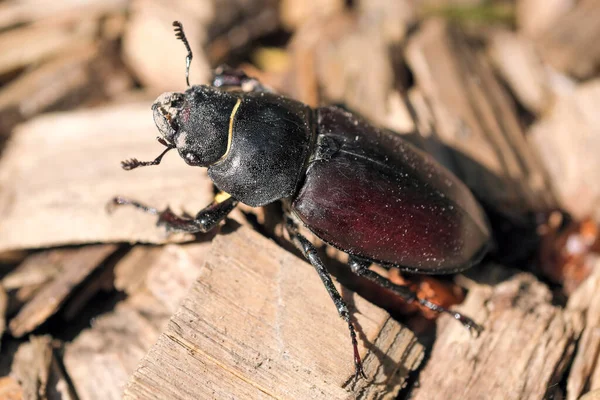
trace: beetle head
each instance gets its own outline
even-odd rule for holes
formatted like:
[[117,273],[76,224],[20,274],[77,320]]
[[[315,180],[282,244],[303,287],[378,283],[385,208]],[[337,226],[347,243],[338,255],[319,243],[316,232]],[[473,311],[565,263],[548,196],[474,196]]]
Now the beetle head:
[[189,165],[206,167],[220,160],[227,150],[228,139],[230,126],[230,117],[238,99],[234,94],[222,91],[209,86],[201,85],[191,87],[183,93],[177,92],[167,92],[159,96],[152,107],[155,123],[164,140],[171,146],[178,149],[180,155]]

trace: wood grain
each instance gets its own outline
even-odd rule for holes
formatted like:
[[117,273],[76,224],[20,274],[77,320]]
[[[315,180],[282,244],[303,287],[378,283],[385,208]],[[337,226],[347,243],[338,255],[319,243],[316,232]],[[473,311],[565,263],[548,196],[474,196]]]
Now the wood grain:
[[346,324],[339,318],[320,280],[310,265],[247,228],[241,227],[231,233],[218,236],[213,240],[213,248],[199,279],[172,318],[167,328],[139,366],[126,388],[125,399],[163,399],[235,398],[240,399],[275,398],[321,398],[325,399],[362,398],[393,398],[409,373],[419,365],[424,351],[411,333],[392,320],[384,311],[356,296],[344,291],[345,297],[352,306],[359,329],[360,347],[366,372],[370,379],[353,383],[354,368],[350,340]]
[[114,310],[95,318],[93,326],[79,334],[73,342],[66,345],[63,359],[65,368],[70,377],[79,399],[84,400],[117,400],[122,398],[123,389],[128,379],[142,358],[158,338],[159,334],[164,330],[171,314],[176,310],[180,301],[197,277],[204,263],[204,259],[210,248],[210,242],[203,242],[184,246],[172,245],[161,247],[136,247],[116,264],[114,272],[117,288],[127,293],[127,298],[118,304]]
[[530,112],[537,115],[543,114],[553,101],[553,95],[551,91],[549,75],[544,64],[536,51],[534,42],[524,35],[501,29],[494,31],[490,36],[490,43],[488,52],[493,63],[503,80],[507,83],[519,102]]
[[428,149],[439,159],[446,160],[468,186],[481,198],[492,204],[521,210],[542,209],[553,206],[554,202],[545,172],[535,154],[526,141],[518,119],[514,105],[494,74],[484,54],[469,44],[466,35],[442,20],[430,19],[424,23],[422,27],[409,41],[406,51],[407,62],[415,77],[416,85],[409,94],[409,100],[414,110],[419,132],[426,137],[433,137],[451,150],[445,149],[434,142]]
[[51,282],[45,286],[27,303],[23,307],[15,317],[10,321],[9,328],[13,336],[20,337],[36,328],[57,311],[66,299],[78,285],[82,283],[105,259],[118,248],[114,245],[97,245],[71,250],[53,250],[61,253],[59,262],[63,264],[62,273]]
[[528,140],[537,150],[552,180],[555,191],[562,207],[580,219],[591,216],[600,222],[600,161],[597,154],[600,145],[600,135],[598,135],[598,119],[597,106],[600,102],[600,79],[595,79],[580,85],[571,93],[559,97],[551,110],[533,125],[528,132]]
[[[564,311],[551,304],[552,297],[549,289],[530,274],[518,273],[495,286],[473,285],[465,302],[458,309],[483,324],[484,332],[477,338],[470,338],[459,325],[446,316],[440,318],[438,325],[438,336],[427,364],[420,374],[420,386],[413,391],[414,400],[438,398],[439,393],[452,393],[455,398],[466,399],[545,399],[549,390],[557,385],[573,354],[575,342],[581,331],[580,314]],[[503,271],[489,265],[482,268],[491,269],[488,278]]]
[[568,376],[566,390],[566,400],[577,400],[584,392],[600,389],[600,365],[598,361],[600,357],[600,341],[598,335],[598,327],[600,323],[600,292],[598,288],[600,284],[600,259],[588,260],[593,264],[594,272],[576,291],[569,299],[566,309],[576,312],[582,312],[585,316],[584,322],[585,326],[577,344],[577,350]]
[[571,75],[579,79],[587,79],[595,75],[600,64],[600,47],[597,42],[600,38],[600,25],[598,21],[600,17],[600,3],[596,0],[581,0],[557,18],[542,32],[535,36],[539,51],[548,64],[560,71]]
[[0,250],[43,247],[47,246],[96,242],[137,241],[158,243],[192,239],[190,235],[173,235],[167,238],[164,231],[155,226],[156,218],[129,207],[117,208],[112,215],[107,213],[106,206],[115,195],[127,196],[162,209],[168,204],[181,213],[183,205],[189,213],[195,213],[212,201],[212,184],[204,169],[188,167],[174,151],[167,155],[159,167],[150,167],[126,172],[120,168],[120,161],[134,157],[143,160],[153,160],[164,148],[154,140],[157,134],[148,103],[113,106],[86,111],[50,114],[35,119],[16,130],[0,161],[0,216],[3,222],[0,226]]

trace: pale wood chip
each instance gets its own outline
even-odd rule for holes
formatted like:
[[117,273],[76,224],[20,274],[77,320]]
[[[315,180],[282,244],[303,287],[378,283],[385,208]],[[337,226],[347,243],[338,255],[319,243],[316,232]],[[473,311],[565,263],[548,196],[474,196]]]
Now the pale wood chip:
[[242,399],[271,398],[311,398],[344,399],[355,395],[359,398],[394,398],[409,373],[420,364],[423,349],[411,332],[403,328],[381,309],[352,294],[345,297],[356,311],[360,351],[363,355],[365,370],[370,379],[353,384],[354,366],[352,359],[352,349],[347,326],[337,315],[335,308],[313,268],[309,265],[248,228],[240,227],[233,232],[217,236],[213,241],[213,247],[200,277],[171,320],[168,327],[141,363],[126,388],[125,398],[161,399],[166,398],[192,399],[228,397]]
[[40,247],[96,242],[137,241],[159,243],[194,239],[192,235],[166,235],[164,229],[155,226],[157,217],[143,213],[130,207],[117,208],[111,215],[107,211],[107,204],[116,195],[130,197],[163,210],[169,203],[176,212],[186,211],[192,215],[212,201],[212,184],[204,168],[191,168],[173,151],[166,155],[161,165],[128,171],[121,170],[120,162],[133,157],[142,160],[152,160],[165,149],[154,140],[158,133],[153,121],[149,103],[112,106],[85,111],[49,114],[22,125],[16,130],[0,161],[0,184],[3,189],[0,195],[0,250]]

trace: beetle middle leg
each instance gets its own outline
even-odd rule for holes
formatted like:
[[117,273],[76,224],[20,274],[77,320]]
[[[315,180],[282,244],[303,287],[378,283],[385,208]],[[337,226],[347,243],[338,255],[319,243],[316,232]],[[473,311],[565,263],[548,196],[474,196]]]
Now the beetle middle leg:
[[315,248],[308,239],[298,232],[297,226],[290,216],[286,216],[286,228],[293,242],[316,270],[338,311],[339,316],[348,324],[354,352],[355,374],[355,378],[361,376],[366,378],[362,365],[362,363],[358,348],[358,344],[355,329],[350,318],[350,313],[345,302],[334,285],[330,275],[325,266],[319,257]]
[[416,301],[420,304],[436,312],[449,314],[454,318],[460,322],[471,332],[477,335],[484,329],[470,318],[459,313],[448,309],[431,302],[429,300],[420,298],[411,290],[407,286],[397,285],[375,272],[369,269],[371,262],[359,258],[354,256],[350,256],[348,263],[352,271],[359,276],[364,277],[374,282],[383,287],[392,291],[409,303]]
[[238,88],[245,92],[270,92],[272,91],[263,85],[255,78],[250,77],[240,70],[236,70],[224,65],[222,65],[215,69],[214,75],[212,81],[212,86],[220,88]]
[[147,206],[137,201],[117,196],[108,204],[111,206],[130,205],[143,211],[150,214],[158,215],[157,225],[166,227],[167,232],[174,231],[193,233],[201,232],[204,233],[208,232],[218,225],[218,223],[224,220],[227,216],[237,205],[238,201],[224,192],[221,192],[215,196],[214,201],[196,214],[194,218],[183,216],[179,216],[172,212],[168,206],[165,210],[161,211],[155,208]]

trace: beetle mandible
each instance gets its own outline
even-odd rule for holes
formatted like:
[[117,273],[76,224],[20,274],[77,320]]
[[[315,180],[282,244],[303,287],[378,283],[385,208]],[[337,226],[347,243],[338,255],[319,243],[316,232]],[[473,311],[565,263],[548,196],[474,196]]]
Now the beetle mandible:
[[316,270],[333,301],[341,318],[347,323],[353,345],[356,376],[364,376],[355,333],[349,311],[312,243],[299,232],[297,224],[302,224],[322,240],[349,255],[349,265],[353,272],[393,291],[409,302],[416,301],[433,310],[450,314],[471,331],[478,333],[482,329],[469,318],[420,298],[407,287],[396,285],[368,268],[372,263],[423,274],[447,274],[464,270],[479,262],[489,247],[490,228],[482,209],[466,186],[457,178],[426,154],[391,132],[375,128],[353,114],[332,106],[313,109],[302,103],[271,92],[256,80],[241,72],[227,69],[217,70],[212,85],[189,85],[189,70],[192,54],[181,24],[176,21],[174,25],[177,38],[186,45],[186,91],[163,93],[152,106],[154,120],[161,135],[158,141],[167,148],[153,161],[143,162],[133,159],[122,162],[122,167],[127,170],[150,165],[158,165],[169,150],[176,149],[189,166],[208,167],[208,174],[220,192],[212,203],[191,218],[176,215],[169,209],[162,211],[122,197],[113,198],[114,205],[128,204],[158,216],[158,224],[175,231],[208,232],[224,220],[240,201],[255,208],[280,200],[284,203],[286,229],[291,239]]

